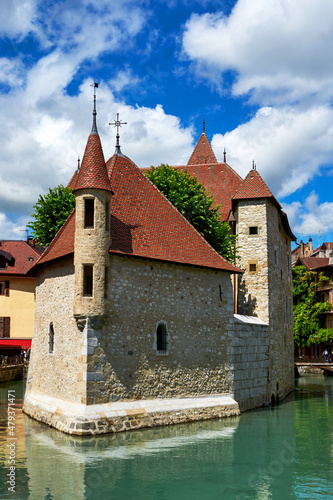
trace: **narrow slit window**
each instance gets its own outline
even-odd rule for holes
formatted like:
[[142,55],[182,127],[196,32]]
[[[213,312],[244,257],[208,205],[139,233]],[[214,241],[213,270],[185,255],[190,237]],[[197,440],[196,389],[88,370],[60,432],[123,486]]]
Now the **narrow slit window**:
[[52,354],[54,351],[54,327],[52,322],[51,321],[49,328],[48,348],[50,354]]
[[160,322],[157,327],[156,337],[157,345],[157,351],[166,351],[167,349],[167,326],[165,322]]
[[88,297],[92,297],[93,293],[93,266],[91,265],[84,265],[83,268],[83,295]]
[[94,199],[92,198],[88,198],[84,200],[85,204],[84,211],[85,209],[84,216],[84,227],[87,228],[93,228],[94,226]]

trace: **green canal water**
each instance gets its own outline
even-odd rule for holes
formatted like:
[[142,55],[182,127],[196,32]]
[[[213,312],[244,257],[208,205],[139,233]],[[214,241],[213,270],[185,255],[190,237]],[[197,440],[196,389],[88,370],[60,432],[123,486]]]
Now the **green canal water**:
[[[22,381],[0,385],[1,406],[0,449],[1,478],[0,499],[65,500],[215,500],[225,499],[244,500],[333,499],[333,378],[318,376],[303,376],[296,382],[296,391],[278,406],[249,411],[236,418],[216,420],[91,438],[70,437],[37,422],[22,414],[21,410],[24,387]],[[15,397],[15,428],[8,420],[7,406],[13,407],[8,400],[8,389]],[[15,475],[10,476],[10,461],[15,454]],[[10,477],[15,478],[15,492],[8,490]]]

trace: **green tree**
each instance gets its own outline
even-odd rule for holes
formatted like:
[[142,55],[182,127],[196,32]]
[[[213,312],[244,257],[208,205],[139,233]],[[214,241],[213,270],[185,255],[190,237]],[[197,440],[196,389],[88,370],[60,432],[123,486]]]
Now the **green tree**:
[[32,216],[35,220],[26,225],[31,229],[33,235],[41,246],[48,246],[56,234],[73,210],[75,206],[75,197],[72,192],[71,188],[65,188],[62,184],[53,189],[49,189],[49,193],[44,196],[40,195],[38,200],[34,207],[35,211]]
[[[315,337],[318,337],[319,342],[324,341],[329,331],[321,328],[320,315],[325,312],[330,311],[331,307],[330,303],[326,302],[319,302],[317,293],[318,289],[329,279],[321,272],[319,273],[309,270],[304,266],[298,266],[293,269],[293,287],[294,305],[293,309],[294,319],[294,336],[295,344],[301,347],[316,342]],[[323,340],[319,340],[320,336]]]
[[145,172],[147,176],[163,194],[182,214],[218,253],[231,262],[234,261],[235,255],[236,236],[231,234],[229,224],[222,221],[219,212],[219,206],[215,205],[213,199],[199,182],[196,178],[190,176],[187,172],[183,172],[164,164],[157,167],[152,167]]

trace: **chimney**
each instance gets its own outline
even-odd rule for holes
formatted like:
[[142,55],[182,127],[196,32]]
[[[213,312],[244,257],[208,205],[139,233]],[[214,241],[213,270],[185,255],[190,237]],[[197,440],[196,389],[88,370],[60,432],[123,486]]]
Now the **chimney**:
[[313,238],[309,237],[309,246],[310,256],[313,251],[313,248],[312,239]]

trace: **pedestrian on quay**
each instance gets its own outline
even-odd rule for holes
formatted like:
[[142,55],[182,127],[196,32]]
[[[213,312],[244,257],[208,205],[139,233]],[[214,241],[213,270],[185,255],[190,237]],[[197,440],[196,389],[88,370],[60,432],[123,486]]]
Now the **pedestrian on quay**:
[[328,364],[328,351],[326,348],[323,353],[324,359],[326,364],[327,362]]

